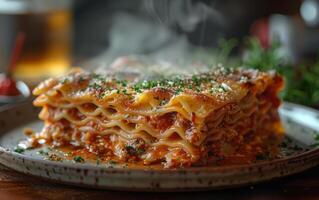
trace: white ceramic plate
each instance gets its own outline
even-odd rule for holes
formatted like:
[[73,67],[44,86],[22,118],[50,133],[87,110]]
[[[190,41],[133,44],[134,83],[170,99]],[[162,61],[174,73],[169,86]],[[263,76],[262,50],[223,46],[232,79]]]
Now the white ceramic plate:
[[280,109],[280,114],[290,141],[288,145],[283,145],[282,150],[285,154],[283,158],[270,161],[261,161],[255,164],[247,165],[220,167],[196,167],[184,169],[161,170],[149,168],[141,169],[130,169],[123,166],[91,163],[75,163],[66,160],[59,162],[47,160],[35,150],[28,150],[22,153],[15,153],[14,149],[20,140],[24,138],[23,131],[24,127],[30,127],[36,130],[41,129],[43,123],[37,120],[37,116],[38,110],[29,103],[25,103],[15,107],[6,109],[0,112],[0,162],[9,167],[20,172],[48,179],[62,183],[99,188],[107,188],[119,190],[160,191],[181,191],[214,189],[230,187],[235,187],[274,179],[303,171],[319,164],[319,143],[318,139],[319,127],[319,112],[313,109],[298,105],[289,103],[285,103]]

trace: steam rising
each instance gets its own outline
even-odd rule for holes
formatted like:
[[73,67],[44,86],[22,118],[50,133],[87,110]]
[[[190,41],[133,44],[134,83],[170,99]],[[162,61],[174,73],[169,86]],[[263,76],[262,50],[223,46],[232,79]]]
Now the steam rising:
[[[218,11],[207,5],[201,2],[194,3],[190,0],[143,0],[141,6],[142,13],[146,13],[146,17],[124,13],[118,13],[113,16],[112,27],[109,36],[110,46],[106,51],[85,65],[92,66],[99,71],[103,71],[116,70],[120,69],[134,73],[134,70],[139,69],[142,73],[151,72],[156,74],[160,71],[182,73],[186,71],[192,71],[202,69],[203,64],[193,59],[194,52],[197,48],[190,44],[186,36],[177,32],[188,33],[200,28],[200,41],[205,35],[205,25],[208,20],[212,21],[217,24],[224,24],[223,17]],[[123,58],[115,60],[119,57]]]
[[204,22],[204,24],[206,20],[212,20],[219,24],[225,24],[223,16],[216,10],[201,2],[194,3],[190,0],[173,0],[175,1],[167,0],[144,0],[144,5],[146,10],[153,18],[159,22],[168,26],[180,26],[183,31],[188,32],[194,31],[200,22]]

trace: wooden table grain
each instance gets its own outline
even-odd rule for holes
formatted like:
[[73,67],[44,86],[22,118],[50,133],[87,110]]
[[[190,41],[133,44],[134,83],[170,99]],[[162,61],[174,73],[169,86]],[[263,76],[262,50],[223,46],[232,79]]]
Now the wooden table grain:
[[26,200],[31,199],[65,200],[77,200],[88,199],[97,200],[101,199],[108,200],[122,200],[126,199],[131,200],[143,200],[152,199],[169,200],[173,199],[181,200],[222,199],[238,199],[261,200],[270,199],[274,200],[291,199],[299,199],[312,200],[319,199],[319,167],[314,168],[299,174],[265,183],[238,188],[213,191],[199,192],[165,193],[154,193],[130,192],[103,190],[82,188],[54,183],[44,180],[18,173],[0,164],[0,199]]

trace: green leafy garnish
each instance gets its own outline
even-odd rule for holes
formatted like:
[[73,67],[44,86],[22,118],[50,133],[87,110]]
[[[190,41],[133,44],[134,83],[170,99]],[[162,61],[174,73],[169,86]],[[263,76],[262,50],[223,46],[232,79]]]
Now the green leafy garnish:
[[[219,62],[232,67],[242,66],[256,69],[264,71],[275,70],[285,77],[286,82],[284,91],[281,94],[282,99],[286,101],[293,102],[309,106],[319,106],[319,58],[313,62],[309,62],[305,63],[301,61],[297,66],[289,63],[280,53],[281,44],[276,40],[267,48],[263,48],[260,43],[256,38],[248,37],[250,38],[245,39],[244,44],[245,53],[243,57],[236,56],[230,57],[231,52],[237,47],[239,43],[236,39],[222,40],[219,43],[219,47],[217,50],[217,58],[214,60],[210,60],[207,64],[210,66],[216,65],[216,60]],[[203,55],[213,57],[206,52],[202,52]],[[204,56],[203,60],[207,60]]]
[[129,146],[131,145],[127,145],[125,148],[128,154],[133,155],[140,155],[144,153],[145,151],[145,149],[144,148]]
[[102,86],[96,82],[93,82],[89,84],[89,88],[91,88],[97,90],[101,90],[102,88]]
[[25,152],[25,149],[18,146],[16,148],[15,146],[14,152],[19,153],[21,154]]
[[315,142],[310,146],[312,147],[319,147],[319,133],[314,133],[314,138]]
[[116,80],[117,84],[122,85],[120,86],[126,87],[127,85],[127,81],[125,80],[117,80],[117,82]]
[[278,52],[280,47],[280,43],[275,42],[267,49],[262,48],[260,44],[256,39],[251,38],[248,40],[247,51],[247,56],[242,59],[242,65],[249,67],[255,68],[261,70],[271,70],[273,69],[284,76],[286,80],[285,88],[281,95],[283,100],[302,104],[310,106],[318,106],[319,102],[319,59],[314,63],[309,65],[301,64],[298,66],[294,66],[285,62]]
[[140,155],[144,153],[145,151],[145,149],[141,148],[137,148],[136,152],[137,152],[138,155]]
[[77,162],[78,163],[82,163],[86,161],[80,156],[75,156],[73,159],[73,161]]
[[111,165],[116,165],[118,163],[116,162],[117,161],[111,160],[107,163]]
[[38,153],[38,154],[46,156],[50,154],[48,152],[43,150],[39,150]]

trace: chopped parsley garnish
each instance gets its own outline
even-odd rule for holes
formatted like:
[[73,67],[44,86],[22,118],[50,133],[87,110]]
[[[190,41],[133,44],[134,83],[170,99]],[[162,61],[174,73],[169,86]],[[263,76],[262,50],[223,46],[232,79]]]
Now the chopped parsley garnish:
[[139,85],[134,85],[133,88],[135,91],[135,92],[140,93],[142,92],[141,87],[140,89]]
[[198,92],[202,91],[200,90],[202,89],[198,86],[196,86],[195,90]]
[[78,81],[79,84],[80,82],[80,84],[84,82],[85,81],[84,77],[81,76]]
[[127,85],[127,81],[125,80],[117,80],[116,83],[124,87],[128,86]]
[[112,161],[111,159],[108,163],[108,164],[113,165],[119,164],[115,161],[113,159]]
[[[185,88],[192,89],[193,89],[197,92],[202,92],[200,91],[206,90],[206,87],[209,87],[210,84],[215,83],[215,75],[217,74],[212,74],[208,73],[206,74],[197,74],[190,76],[192,77],[186,76],[173,76],[156,80],[143,80],[136,83],[131,86],[131,87],[135,92],[139,93],[143,91],[144,90],[151,89],[155,87],[164,87],[172,89],[175,93],[175,94],[179,94],[184,91]],[[227,85],[224,84],[222,88],[224,92],[230,90],[231,88]],[[221,74],[225,74],[223,70],[219,69],[213,73]]]
[[199,86],[201,82],[201,80],[197,77],[199,76],[193,75],[192,78],[192,80],[195,85],[195,86]]
[[102,88],[102,86],[96,82],[93,82],[89,84],[89,87],[94,89],[97,90],[101,90]]
[[99,94],[99,99],[101,99],[105,98],[108,94],[109,93],[105,91]]
[[78,163],[82,163],[86,161],[80,156],[75,156],[73,159],[73,161],[77,162]]
[[140,155],[144,153],[145,151],[145,149],[141,148],[136,148],[132,146],[129,146],[129,145],[125,147],[126,150],[128,154],[133,155]]
[[25,152],[25,149],[18,146],[19,147],[15,147],[14,152],[19,153],[21,154]]
[[183,89],[181,88],[177,88],[175,91],[176,96],[177,95],[181,93],[182,91],[183,93]]
[[314,133],[314,138],[315,142],[310,146],[314,147],[319,147],[319,133]]
[[[222,68],[218,68],[214,71],[200,74],[195,74],[191,76],[183,75],[174,75],[166,77],[161,77],[157,79],[153,80],[142,80],[135,82],[129,84],[127,80],[123,80],[110,77],[106,75],[102,75],[93,73],[89,77],[85,76],[75,77],[67,77],[60,80],[63,82],[70,81],[70,82],[74,80],[78,83],[87,82],[87,87],[80,89],[86,92],[87,88],[90,92],[94,92],[96,96],[100,99],[104,98],[108,95],[114,93],[128,95],[129,98],[132,98],[132,94],[141,93],[145,90],[149,90],[155,88],[165,88],[169,89],[177,95],[185,91],[187,88],[196,92],[209,91],[209,88],[218,83],[214,80],[220,75],[224,75],[226,70]],[[227,85],[222,85],[221,89],[218,90],[214,90],[214,92],[221,92],[223,88],[223,92],[229,91],[230,87]]]
[[92,76],[93,80],[97,80],[102,81],[102,82],[106,80],[106,77],[104,75],[93,73]]
[[137,148],[136,151],[138,155],[140,155],[144,153],[145,151],[145,149],[141,148]]
[[48,152],[43,150],[39,150],[38,153],[38,154],[46,156],[50,154]]

